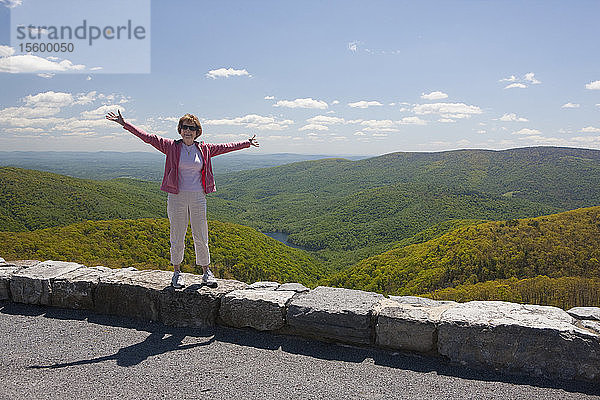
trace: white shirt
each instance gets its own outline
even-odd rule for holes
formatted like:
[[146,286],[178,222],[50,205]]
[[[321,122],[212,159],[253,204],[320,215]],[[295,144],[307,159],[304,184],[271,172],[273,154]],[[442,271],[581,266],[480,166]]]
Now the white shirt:
[[203,167],[203,159],[199,150],[197,149],[195,144],[188,146],[184,143],[182,143],[178,168],[179,188],[180,191],[202,192],[204,191],[201,180],[201,171]]

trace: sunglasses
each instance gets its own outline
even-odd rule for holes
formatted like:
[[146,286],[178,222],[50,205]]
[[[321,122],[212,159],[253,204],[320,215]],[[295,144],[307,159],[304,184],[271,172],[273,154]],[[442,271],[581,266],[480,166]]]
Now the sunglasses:
[[197,131],[199,130],[197,126],[183,125],[181,127],[182,130],[186,130],[187,129],[193,131]]

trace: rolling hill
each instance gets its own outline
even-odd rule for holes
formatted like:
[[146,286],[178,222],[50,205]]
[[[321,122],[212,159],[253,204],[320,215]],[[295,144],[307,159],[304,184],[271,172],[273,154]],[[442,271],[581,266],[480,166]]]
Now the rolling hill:
[[406,246],[400,246],[382,254],[363,260],[351,267],[333,275],[323,282],[328,285],[401,295],[415,295],[458,286],[509,278],[525,279],[544,275],[551,278],[574,277],[600,279],[600,207],[596,206],[535,218],[490,222],[466,226],[425,242]]
[[[167,219],[139,219],[133,220],[89,221],[61,227],[50,228],[28,232],[0,232],[0,255],[7,260],[30,258],[44,260],[48,259],[78,262],[89,266],[102,265],[115,268],[130,267],[141,269],[169,269],[169,224]],[[286,282],[300,282],[308,286],[315,286],[316,282],[327,274],[318,261],[304,251],[288,247],[248,227],[214,221],[209,221],[209,242],[213,270],[217,277],[231,278],[250,283],[263,280]],[[186,272],[194,272],[194,253],[191,232],[186,235],[186,249],[182,269]]]
[[124,178],[107,181],[95,181],[68,177],[46,172],[9,167],[0,167],[0,231],[26,231],[71,224],[80,221],[131,218],[166,217],[166,194],[160,191],[158,183],[142,181]]

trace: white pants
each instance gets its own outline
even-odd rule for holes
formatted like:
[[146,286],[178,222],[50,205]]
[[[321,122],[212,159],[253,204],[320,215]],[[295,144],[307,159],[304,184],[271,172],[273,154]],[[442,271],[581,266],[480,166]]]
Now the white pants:
[[210,256],[208,244],[208,232],[206,208],[206,198],[204,192],[186,192],[182,191],[177,194],[168,193],[167,212],[170,224],[170,245],[171,263],[174,265],[179,265],[183,262],[185,243],[185,237],[189,221],[191,222],[192,234],[194,243],[196,258],[196,265],[206,266],[210,264]]

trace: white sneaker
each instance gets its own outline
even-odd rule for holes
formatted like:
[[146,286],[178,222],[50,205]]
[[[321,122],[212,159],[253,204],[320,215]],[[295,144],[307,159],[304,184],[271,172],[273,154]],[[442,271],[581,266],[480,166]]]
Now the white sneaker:
[[171,284],[175,289],[179,289],[185,287],[183,275],[179,272],[174,272],[172,279]]
[[210,269],[209,269],[203,274],[202,278],[202,282],[208,286],[212,288],[216,287],[217,286],[217,282],[214,276],[214,275]]

